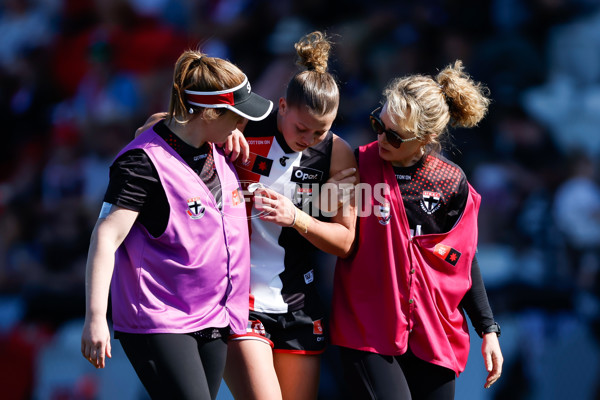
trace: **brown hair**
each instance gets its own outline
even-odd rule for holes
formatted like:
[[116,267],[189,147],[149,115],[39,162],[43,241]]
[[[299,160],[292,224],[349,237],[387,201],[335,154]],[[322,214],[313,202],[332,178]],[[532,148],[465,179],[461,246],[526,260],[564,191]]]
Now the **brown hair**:
[[[189,105],[186,100],[185,90],[204,91],[215,91],[229,89],[240,85],[244,80],[244,74],[237,66],[226,60],[219,58],[207,56],[199,51],[189,50],[183,52],[176,63],[173,78],[173,84],[167,119],[175,118],[182,123],[186,123],[200,113],[206,119],[215,119],[226,111],[225,109],[206,108]],[[190,107],[194,110],[193,114],[189,113]]]
[[401,125],[405,130],[412,133],[428,144],[429,151],[441,151],[441,142],[449,124],[454,127],[475,127],[483,118],[487,112],[490,101],[488,97],[489,90],[480,83],[474,82],[464,70],[462,61],[458,60],[452,64],[445,67],[435,78],[421,75],[414,75],[395,79],[386,88],[383,93],[387,104],[388,114],[395,124]]
[[306,106],[314,115],[324,115],[337,111],[339,104],[339,89],[336,80],[327,70],[329,56],[331,44],[326,35],[319,31],[315,31],[304,36],[294,45],[297,52],[297,64],[303,69],[294,75],[288,84],[286,95],[287,105],[295,107]]

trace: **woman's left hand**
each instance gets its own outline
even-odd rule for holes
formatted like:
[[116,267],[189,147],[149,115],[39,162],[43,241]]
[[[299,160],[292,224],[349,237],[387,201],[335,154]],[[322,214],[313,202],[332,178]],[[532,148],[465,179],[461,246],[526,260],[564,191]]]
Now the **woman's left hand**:
[[483,335],[482,352],[486,369],[487,369],[488,375],[484,387],[488,388],[500,378],[502,372],[503,358],[501,351],[497,334],[492,332]]
[[293,226],[296,208],[290,199],[282,195],[271,189],[265,187],[257,189],[254,193],[254,206],[260,213],[260,219],[267,221],[272,222],[278,225],[286,227]]
[[249,158],[250,149],[247,141],[244,135],[239,129],[235,129],[225,142],[217,144],[224,149],[225,154],[229,156],[229,157],[232,162],[236,160],[241,154],[242,158],[242,162],[247,162]]
[[[336,211],[340,208],[350,203],[351,199],[355,197],[355,187],[357,180],[356,168],[352,167],[338,172],[327,180],[326,184],[321,188],[321,192],[317,202],[313,203],[313,204],[326,213],[330,213]],[[334,190],[330,190],[333,185]]]

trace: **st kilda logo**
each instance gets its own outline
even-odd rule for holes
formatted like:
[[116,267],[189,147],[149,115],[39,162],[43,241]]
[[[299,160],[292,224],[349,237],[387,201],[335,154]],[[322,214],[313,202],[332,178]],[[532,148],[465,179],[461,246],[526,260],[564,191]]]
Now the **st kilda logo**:
[[442,195],[440,193],[431,191],[423,191],[422,196],[420,203],[421,207],[423,211],[430,215],[432,214],[440,208]]
[[390,210],[390,205],[388,201],[385,201],[385,202],[377,205],[374,212],[377,218],[379,223],[382,225],[387,225],[390,221],[391,217]]
[[205,213],[205,207],[202,203],[199,197],[195,197],[187,200],[188,210],[187,208],[186,212],[191,219],[199,219],[203,217]]

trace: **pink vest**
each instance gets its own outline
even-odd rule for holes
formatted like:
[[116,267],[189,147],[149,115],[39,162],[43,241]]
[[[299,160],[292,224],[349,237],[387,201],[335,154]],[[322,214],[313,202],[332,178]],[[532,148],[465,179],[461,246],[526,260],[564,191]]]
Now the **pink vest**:
[[380,211],[380,202],[372,195],[364,201],[376,210],[369,216],[359,218],[359,235],[356,252],[352,257],[338,260],[335,270],[331,328],[332,344],[387,355],[400,355],[406,352],[409,341],[411,350],[422,360],[454,370],[457,375],[465,369],[469,350],[469,336],[467,322],[459,304],[471,285],[470,273],[477,242],[477,214],[481,198],[472,187],[462,217],[450,232],[411,237],[403,203],[392,166],[378,156],[378,146],[376,142],[359,148],[359,166],[361,183],[372,185],[383,182],[391,188],[385,197],[389,205],[389,213]]
[[141,224],[136,222],[116,254],[115,269],[111,285],[114,330],[132,333],[177,333],[192,332],[211,327],[230,327],[236,334],[244,333],[247,325],[250,262],[249,255],[249,239],[245,206],[235,171],[219,148],[213,146],[213,154],[222,189],[223,207],[221,212],[216,206],[214,198],[200,178],[166,142],[151,129],[139,136],[119,153],[136,148],[144,150],[156,168],[170,207],[169,221],[164,233],[158,238],[152,237]]

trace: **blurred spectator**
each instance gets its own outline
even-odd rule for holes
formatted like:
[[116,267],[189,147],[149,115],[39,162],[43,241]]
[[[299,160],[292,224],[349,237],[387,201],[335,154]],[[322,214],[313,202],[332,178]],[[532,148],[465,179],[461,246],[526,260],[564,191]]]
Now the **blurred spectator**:
[[79,84],[75,96],[72,100],[75,117],[80,127],[87,128],[91,125],[103,122],[133,121],[140,111],[139,90],[134,76],[123,72],[116,69],[113,47],[102,38],[90,45],[89,54],[90,67]]
[[47,51],[40,49],[34,49],[19,55],[14,64],[17,68],[13,71],[4,75],[0,71],[0,78],[2,85],[0,91],[0,105],[5,110],[0,118],[3,128],[3,144],[0,148],[0,181],[10,182],[11,196],[18,196],[22,190],[29,190],[36,173],[43,160],[45,146],[50,128],[50,116],[51,104],[58,99],[54,92],[52,83],[44,78],[46,64],[49,58]]
[[[34,218],[33,213],[28,213],[27,209],[23,207],[12,206],[5,209],[0,216],[0,236],[0,270],[0,293],[5,296],[19,298],[25,285],[33,279],[36,271],[42,269],[42,256],[41,249],[33,240],[34,230],[32,229]],[[3,330],[11,328],[14,326],[8,322],[12,319],[4,315],[3,320],[6,325]]]
[[130,125],[117,122],[103,121],[101,124],[95,125],[93,129],[85,139],[82,145],[83,153],[81,157],[82,196],[82,200],[84,207],[93,218],[91,225],[95,224],[95,220],[103,199],[108,183],[108,171],[111,164],[120,149],[124,147],[133,137],[133,130]]
[[554,27],[551,31],[546,44],[548,48],[547,55],[548,80],[540,85],[529,88],[523,92],[522,97],[524,106],[530,114],[548,127],[559,145],[567,151],[579,148],[585,149],[593,156],[600,154],[600,136],[595,133],[600,122],[600,12],[596,9],[568,23]]
[[40,253],[42,263],[34,265],[23,287],[22,295],[26,304],[26,313],[24,318],[31,321],[43,322],[54,328],[71,319],[83,317],[85,300],[84,294],[85,262],[91,229],[89,222],[83,211],[81,202],[76,197],[58,201],[53,208],[47,211],[41,211],[37,216],[41,221],[37,226],[33,240]]
[[4,69],[10,72],[16,71],[18,67],[16,62],[20,55],[26,52],[40,47],[49,45],[53,41],[54,28],[53,24],[54,14],[54,10],[49,6],[53,3],[34,0],[4,0],[0,10],[0,38],[2,38],[2,46],[0,46],[0,68]]
[[600,187],[598,181],[598,163],[583,151],[574,151],[570,154],[568,166],[569,176],[557,190],[554,199],[553,215],[564,240],[567,252],[567,262],[578,288],[596,291],[595,295],[600,295],[598,291],[600,280]]
[[263,70],[254,84],[255,90],[263,96],[271,100],[276,104],[280,98],[285,96],[285,90],[290,79],[297,71],[297,67],[295,63],[296,52],[294,49],[294,44],[298,38],[303,36],[312,31],[311,25],[305,19],[294,17],[290,17],[281,19],[267,38],[266,43],[266,47],[270,55],[270,61]]
[[61,200],[66,199],[78,199],[82,195],[83,187],[83,182],[80,156],[81,158],[80,145],[81,140],[80,133],[75,126],[65,125],[56,125],[53,131],[53,139],[49,146],[47,161],[42,170],[41,175],[41,192],[42,202],[44,209],[52,210],[59,205]]

